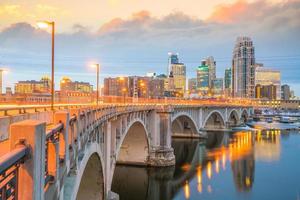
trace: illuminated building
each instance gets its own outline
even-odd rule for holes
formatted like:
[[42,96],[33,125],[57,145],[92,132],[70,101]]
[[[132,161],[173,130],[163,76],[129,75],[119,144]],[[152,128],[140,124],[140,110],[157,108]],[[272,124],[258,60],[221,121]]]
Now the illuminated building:
[[107,96],[127,96],[131,97],[152,98],[156,98],[163,97],[164,93],[164,84],[165,80],[159,76],[157,77],[152,77],[144,76],[146,77],[136,76],[131,76],[129,77],[104,78],[104,95]]
[[280,71],[267,68],[263,67],[256,67],[255,70],[255,85],[266,86],[272,86],[272,85],[276,87],[276,93],[275,98],[268,96],[268,99],[281,99],[281,75]]
[[216,61],[215,61],[213,56],[210,56],[202,60],[202,65],[204,65],[208,66],[209,76],[208,75],[209,81],[209,88],[212,88],[213,80],[216,79]]
[[202,65],[197,68],[197,88],[199,92],[203,95],[207,95],[209,87],[209,67],[206,65]]
[[186,66],[182,63],[179,62],[178,54],[170,53],[169,52],[168,63],[168,72],[167,70],[168,78],[165,83],[166,87],[165,90],[170,92],[168,93],[173,93],[173,92],[184,95],[186,88]]
[[255,75],[254,71],[255,67],[255,53],[253,43],[250,37],[238,37],[233,51],[232,68],[232,78],[233,96],[235,97],[254,98],[255,94],[254,89],[255,91]]
[[82,82],[76,81],[73,82],[70,78],[66,77],[63,77],[60,82],[60,90],[63,92],[71,91],[78,92],[87,93],[91,93],[93,90],[93,86],[89,84],[91,83],[86,82]]
[[281,86],[281,99],[284,100],[289,100],[291,95],[290,90],[290,86],[286,84],[285,84]]
[[223,78],[215,78],[212,82],[212,87],[213,95],[218,96],[222,95],[223,93],[223,89],[224,91],[223,86]]
[[198,92],[197,91],[197,79],[196,78],[192,78],[188,80],[188,89],[191,94]]
[[179,63],[178,53],[174,54],[176,53],[169,52],[168,55],[169,56],[168,59],[168,68],[167,73],[168,77],[170,75],[172,70],[171,67],[172,64],[176,64]]
[[17,81],[19,82],[15,84],[15,93],[18,94],[25,94],[42,93],[50,93],[51,87],[51,81],[48,77],[44,77],[39,81],[33,80],[21,81]]
[[109,77],[104,79],[104,95],[107,96],[122,96],[124,95],[123,88],[125,88],[127,92],[126,93],[125,95],[128,96],[129,86],[129,78],[127,77],[117,77],[113,78]]
[[232,92],[232,72],[231,68],[227,68],[226,70],[225,68],[224,83],[224,92],[226,96],[231,96]]
[[255,98],[262,99],[276,100],[276,95],[277,91],[276,93],[277,88],[276,86],[272,84],[273,85],[263,85],[257,84],[255,88]]
[[175,64],[171,64],[171,69],[170,78],[172,75],[174,82],[174,87],[175,91],[181,92],[184,93],[186,88],[186,66],[182,63],[177,63]]

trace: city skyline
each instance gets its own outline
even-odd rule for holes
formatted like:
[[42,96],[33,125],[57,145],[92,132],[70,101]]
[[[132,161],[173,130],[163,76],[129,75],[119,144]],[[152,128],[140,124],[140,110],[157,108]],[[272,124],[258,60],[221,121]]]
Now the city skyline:
[[[88,81],[95,85],[95,78],[93,69],[89,69],[88,63],[96,61],[102,64],[100,77],[103,84],[103,78],[108,76],[143,75],[149,72],[166,73],[167,61],[167,52],[178,52],[182,62],[187,66],[187,78],[194,77],[195,71],[202,59],[208,56],[214,56],[217,63],[217,77],[222,77],[225,69],[231,67],[232,53],[236,37],[243,35],[251,37],[256,47],[256,59],[259,63],[263,62],[265,66],[282,71],[282,83],[287,83],[293,88],[298,96],[300,92],[300,83],[297,76],[300,62],[298,34],[300,29],[299,17],[300,3],[295,1],[280,2],[260,1],[228,1],[218,6],[217,0],[213,5],[201,6],[202,10],[207,10],[207,16],[195,15],[187,9],[165,10],[163,14],[158,14],[152,10],[141,9],[142,5],[134,11],[114,16],[102,21],[93,20],[93,23],[98,24],[102,32],[86,29],[84,24],[75,27],[71,30],[64,30],[61,26],[72,27],[74,22],[61,20],[56,21],[57,28],[56,43],[55,77],[58,81],[62,76],[67,76],[75,80]],[[10,72],[4,76],[4,86],[9,85],[11,86],[19,80],[27,80],[38,79],[44,75],[50,75],[50,47],[49,34],[45,31],[36,28],[35,23],[41,16],[35,20],[31,20],[14,18],[15,21],[6,21],[1,17],[0,38],[1,45],[0,52],[0,65],[9,68]],[[19,8],[25,12],[31,5],[24,6],[22,1],[8,3],[4,1],[0,5],[1,15],[6,12],[12,3],[20,3]],[[262,11],[253,15],[249,14],[258,8]],[[43,20],[54,17],[44,15]],[[110,20],[119,16],[121,20]],[[240,11],[235,14],[229,14],[236,10]],[[261,21],[260,25],[256,24],[257,19]],[[115,14],[116,10],[112,9],[111,12]],[[56,80],[56,86],[60,83]]]

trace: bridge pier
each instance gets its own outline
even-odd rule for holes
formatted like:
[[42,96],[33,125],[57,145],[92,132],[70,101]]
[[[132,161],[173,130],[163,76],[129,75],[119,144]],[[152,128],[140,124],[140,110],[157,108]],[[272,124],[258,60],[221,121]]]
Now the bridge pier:
[[156,110],[156,115],[153,122],[154,126],[158,124],[153,130],[154,140],[149,152],[149,165],[152,166],[158,167],[169,166],[175,165],[175,160],[174,151],[172,147],[171,146],[171,136],[172,138],[171,129],[171,115],[173,111],[170,107],[165,107],[159,110]]

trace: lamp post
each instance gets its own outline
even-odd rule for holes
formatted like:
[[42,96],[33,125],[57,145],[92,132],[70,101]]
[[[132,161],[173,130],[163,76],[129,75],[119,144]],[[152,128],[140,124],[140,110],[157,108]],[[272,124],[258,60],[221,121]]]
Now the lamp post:
[[50,25],[52,30],[51,33],[52,39],[51,58],[51,64],[52,62],[51,69],[51,110],[54,110],[54,90],[55,92],[54,85],[54,53],[55,35],[55,22],[53,21],[41,21],[37,23],[37,26],[42,29],[47,29]]
[[97,79],[96,77],[97,81],[96,80],[97,83],[97,89],[96,100],[96,104],[98,107],[99,97],[99,69],[100,71],[99,67],[100,69],[100,64],[96,63],[97,64],[91,64],[93,65],[91,66],[96,68],[96,75]]

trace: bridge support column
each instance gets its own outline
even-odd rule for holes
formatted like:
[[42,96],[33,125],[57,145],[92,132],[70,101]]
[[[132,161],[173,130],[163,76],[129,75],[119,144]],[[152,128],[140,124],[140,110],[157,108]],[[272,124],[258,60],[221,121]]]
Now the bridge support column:
[[18,199],[24,200],[22,199],[43,200],[44,198],[44,188],[45,180],[44,176],[45,172],[45,139],[46,125],[44,122],[32,120],[27,120],[12,124],[10,127],[10,148],[11,150],[15,149],[17,145],[21,142],[25,142],[25,145],[28,145],[30,149],[30,155],[26,162],[20,166],[19,171],[19,180],[18,191]]
[[170,166],[175,165],[175,160],[174,151],[172,147],[171,146],[171,115],[173,111],[170,107],[164,107],[161,109],[156,111],[156,115],[158,115],[154,117],[154,124],[158,127],[153,130],[153,134],[157,141],[156,140],[150,149],[149,161],[149,165],[154,166],[160,167],[163,166]]
[[62,123],[63,123],[64,127],[62,132],[60,133],[59,138],[59,155],[60,159],[64,160],[65,164],[66,162],[67,172],[69,172],[70,168],[69,149],[69,144],[70,146],[68,139],[69,139],[68,135],[69,127],[69,113],[65,111],[55,112],[55,116],[54,120],[55,124]]

